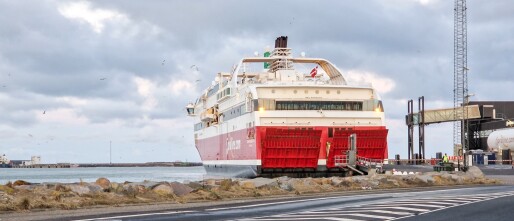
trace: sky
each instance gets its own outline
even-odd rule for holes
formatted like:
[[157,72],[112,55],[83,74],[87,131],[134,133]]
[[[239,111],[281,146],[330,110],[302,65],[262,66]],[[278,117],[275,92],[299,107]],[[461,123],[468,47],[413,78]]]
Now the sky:
[[[18,1],[0,0],[0,154],[5,154],[11,159],[29,159],[33,155],[40,155],[44,163],[154,162],[165,161],[201,161],[194,146],[192,119],[186,116],[185,105],[193,100],[209,85],[217,72],[227,72],[240,59],[273,44],[276,36],[289,36],[288,45],[296,56],[303,52],[309,57],[323,57],[337,65],[348,80],[371,82],[379,91],[385,108],[390,159],[397,153],[404,159],[407,154],[407,128],[404,122],[408,100],[424,96],[426,109],[453,107],[453,1],[448,0],[282,1],[238,1],[234,0],[160,1],[113,0],[109,1],[24,0]],[[486,1],[468,0],[468,44],[469,92],[475,94],[470,100],[514,100],[512,66],[514,57],[514,2],[509,0]],[[428,125],[425,130],[427,157],[435,156],[435,152],[453,152],[452,123]]]

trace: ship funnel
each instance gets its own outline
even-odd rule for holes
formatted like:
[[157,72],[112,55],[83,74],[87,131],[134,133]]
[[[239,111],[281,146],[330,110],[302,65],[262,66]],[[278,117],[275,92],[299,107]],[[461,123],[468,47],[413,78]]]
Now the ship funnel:
[[287,48],[287,41],[288,37],[286,36],[280,36],[282,37],[278,37],[275,42],[275,48]]

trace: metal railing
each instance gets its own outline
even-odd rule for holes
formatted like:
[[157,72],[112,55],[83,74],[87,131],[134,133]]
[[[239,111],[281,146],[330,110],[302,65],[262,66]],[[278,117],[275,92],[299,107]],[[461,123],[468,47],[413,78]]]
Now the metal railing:
[[334,158],[335,166],[340,167],[345,167],[349,164],[348,163],[347,155],[335,155]]

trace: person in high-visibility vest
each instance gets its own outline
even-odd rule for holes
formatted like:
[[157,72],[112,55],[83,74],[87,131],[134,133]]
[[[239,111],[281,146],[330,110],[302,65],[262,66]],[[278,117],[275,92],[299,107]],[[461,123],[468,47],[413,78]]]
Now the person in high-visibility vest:
[[446,153],[445,153],[443,157],[443,163],[448,163],[449,161],[449,159]]

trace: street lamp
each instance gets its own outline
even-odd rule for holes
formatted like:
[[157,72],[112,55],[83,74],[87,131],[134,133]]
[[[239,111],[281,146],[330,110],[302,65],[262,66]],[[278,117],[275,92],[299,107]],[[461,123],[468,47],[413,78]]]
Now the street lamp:
[[461,139],[463,158],[463,162],[465,169],[467,166],[467,153],[469,146],[469,134],[468,136],[469,130],[469,122],[468,118],[469,116],[468,111],[469,111],[468,107],[469,103],[469,98],[475,94],[468,94],[464,96],[463,111],[463,116],[461,130]]

